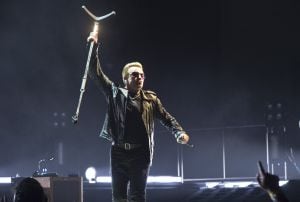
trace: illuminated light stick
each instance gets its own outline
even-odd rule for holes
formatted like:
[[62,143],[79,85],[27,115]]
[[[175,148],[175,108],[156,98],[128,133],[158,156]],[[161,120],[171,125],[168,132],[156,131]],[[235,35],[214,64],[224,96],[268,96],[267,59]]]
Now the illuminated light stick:
[[[87,59],[86,66],[82,80],[82,84],[81,84],[79,100],[76,111],[76,113],[73,117],[72,115],[72,121],[75,125],[78,121],[80,108],[84,92],[85,92],[85,89],[90,63],[92,53],[95,42],[92,40],[90,43],[88,56]],[[99,17],[96,16],[87,9],[86,6],[82,6],[82,7],[86,12],[94,21],[94,25],[93,32],[98,34],[99,28],[99,21],[100,21],[109,17],[112,15],[115,15],[116,13],[117,12],[113,11],[110,13],[103,16]]]

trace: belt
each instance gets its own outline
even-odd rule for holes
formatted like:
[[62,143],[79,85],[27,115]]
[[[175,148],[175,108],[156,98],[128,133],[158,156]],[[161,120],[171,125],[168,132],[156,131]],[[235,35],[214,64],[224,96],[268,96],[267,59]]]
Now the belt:
[[142,147],[142,144],[137,144],[125,143],[121,144],[113,143],[112,145],[126,150],[130,150]]

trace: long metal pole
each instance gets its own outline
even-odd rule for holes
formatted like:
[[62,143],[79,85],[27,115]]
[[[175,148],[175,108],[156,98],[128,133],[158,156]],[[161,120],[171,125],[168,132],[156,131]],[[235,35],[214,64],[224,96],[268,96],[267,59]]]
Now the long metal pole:
[[[81,103],[82,103],[83,94],[84,94],[89,70],[91,57],[94,48],[95,42],[92,40],[93,41],[89,42],[90,44],[88,56],[84,73],[80,90],[80,94],[78,103],[75,115],[72,116],[72,121],[75,125],[78,121],[79,115]],[[94,25],[93,32],[98,34],[99,28],[99,24],[98,22],[112,15],[116,14],[115,10],[110,13],[100,17],[95,16],[92,12],[91,12],[84,6],[81,7],[86,11],[86,12],[94,21]]]
[[[79,116],[80,108],[82,102],[83,94],[84,94],[87,80],[87,78],[89,70],[91,57],[95,43],[96,42],[92,41],[91,40],[90,45],[87,60],[85,69],[80,90],[80,92],[79,101],[77,106],[76,113],[72,118],[73,123],[76,124],[78,121]],[[99,26],[98,22],[95,22],[93,31],[97,33],[98,33]]]

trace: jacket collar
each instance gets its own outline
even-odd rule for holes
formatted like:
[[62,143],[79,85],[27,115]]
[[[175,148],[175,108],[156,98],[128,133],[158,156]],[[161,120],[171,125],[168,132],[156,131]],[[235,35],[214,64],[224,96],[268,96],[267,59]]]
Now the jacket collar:
[[[148,100],[148,101],[152,99],[150,98],[145,95],[145,91],[143,90],[141,90],[140,94],[141,92],[141,96],[142,100]],[[122,94],[127,98],[128,96],[128,90],[125,88],[119,88]]]
[[120,88],[121,93],[127,98],[128,96],[128,90],[124,88]]
[[144,90],[141,90],[141,96],[143,100],[151,101],[150,100],[152,99],[150,98],[146,95]]

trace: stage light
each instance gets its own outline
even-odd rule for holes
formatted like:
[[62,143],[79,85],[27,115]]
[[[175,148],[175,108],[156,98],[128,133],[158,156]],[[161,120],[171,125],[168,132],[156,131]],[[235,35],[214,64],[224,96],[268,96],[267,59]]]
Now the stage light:
[[111,177],[109,176],[100,176],[96,178],[96,182],[103,183],[111,183],[112,181]]
[[96,176],[96,169],[94,167],[90,167],[86,169],[85,174],[86,179],[91,183],[95,182]]
[[289,182],[288,180],[283,180],[279,181],[279,186],[283,186]]
[[282,114],[281,113],[277,113],[276,116],[276,120],[281,120],[282,118]]
[[268,105],[267,103],[267,108],[268,110],[272,110],[273,106],[273,105],[269,103]]
[[62,113],[56,112],[54,112],[53,115],[54,118],[53,122],[53,126],[56,127],[65,127],[66,125],[66,118],[67,116],[65,112],[60,112]]
[[259,186],[257,182],[253,181],[228,181],[226,182],[206,182],[205,185],[204,189],[208,189],[221,188],[244,188],[252,186]]
[[0,177],[0,183],[3,184],[11,183],[11,177]]
[[[147,183],[178,183],[182,182],[182,178],[181,177],[171,176],[149,176],[147,179]],[[96,178],[96,182],[103,183],[111,183],[111,177],[109,176],[99,176]]]
[[147,183],[177,183],[182,181],[181,178],[182,177],[168,176],[149,176],[147,180]]
[[267,142],[266,148],[268,149],[267,154],[268,170],[271,170],[271,174],[278,173],[282,173],[282,175],[286,176],[286,156],[285,152],[287,149],[287,138],[286,129],[287,125],[286,108],[287,107],[285,103],[281,101],[273,101],[266,104],[265,109],[265,122],[267,131],[266,138]]
[[205,184],[205,188],[211,189],[214,188],[220,184],[220,182],[206,182]]
[[276,105],[277,109],[281,110],[280,109],[282,108],[282,104],[281,103],[277,103]]
[[273,118],[272,114],[268,114],[267,117],[267,121],[271,121]]
[[[205,184],[205,188],[212,189],[217,187],[232,188],[246,188],[252,186],[259,187],[259,184],[255,181],[235,181],[231,182],[206,182]],[[287,181],[281,181],[283,180],[279,181],[279,186],[283,186],[289,182]]]
[[284,123],[285,115],[285,109],[284,105],[280,102],[275,102],[270,103],[267,103],[265,107],[265,116],[266,124],[268,127],[272,127],[285,124]]
[[224,182],[224,187],[227,188],[243,188],[247,187],[252,184],[254,183],[250,181],[239,181],[237,182]]

